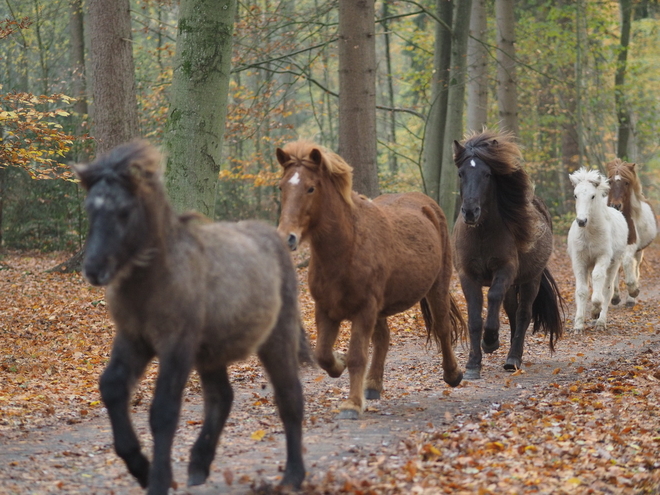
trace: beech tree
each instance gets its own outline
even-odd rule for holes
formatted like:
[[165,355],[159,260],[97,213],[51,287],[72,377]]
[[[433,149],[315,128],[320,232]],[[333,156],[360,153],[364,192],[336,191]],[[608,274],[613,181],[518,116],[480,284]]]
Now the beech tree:
[[357,1],[353,0],[339,0],[339,35],[338,46],[339,68],[339,111],[338,152],[354,169],[353,185],[355,190],[369,197],[376,197],[379,192],[376,143],[376,65],[375,32],[375,11],[374,0]]
[[166,186],[175,209],[181,211],[193,209],[211,218],[215,216],[215,196],[222,155],[222,145],[227,108],[231,61],[232,35],[237,6],[236,0],[181,0],[169,115],[165,137],[165,146],[167,154]]
[[497,35],[497,90],[500,122],[502,129],[507,130],[517,135],[518,131],[516,63],[515,54],[515,29],[514,0],[495,0]]

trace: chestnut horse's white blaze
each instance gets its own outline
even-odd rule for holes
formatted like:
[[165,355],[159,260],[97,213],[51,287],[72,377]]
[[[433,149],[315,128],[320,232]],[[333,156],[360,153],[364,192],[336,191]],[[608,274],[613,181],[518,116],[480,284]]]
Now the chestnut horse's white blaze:
[[596,170],[589,170],[582,168],[569,176],[574,188],[576,218],[573,222],[568,233],[567,248],[571,259],[575,280],[575,293],[576,309],[573,328],[576,333],[584,331],[589,295],[589,280],[592,285],[591,310],[591,318],[597,318],[596,328],[606,328],[608,308],[614,292],[615,277],[621,263],[625,249],[628,230],[625,219],[619,211],[607,206],[607,197],[609,190],[608,180]]
[[[450,244],[446,220],[440,206],[421,193],[384,195],[371,200],[352,191],[352,168],[337,155],[313,143],[297,141],[277,150],[277,157],[284,170],[280,185],[282,192],[282,210],[278,230],[293,251],[302,241],[310,241],[311,253],[308,275],[310,292],[315,301],[315,317],[318,336],[315,354],[319,364],[331,377],[338,377],[348,368],[350,383],[349,398],[340,405],[340,417],[356,419],[363,412],[365,399],[379,399],[383,386],[384,365],[390,338],[386,318],[403,311],[420,302],[429,337],[441,347],[445,382],[455,387],[462,381],[462,374],[453,351],[453,343],[464,329],[461,313],[449,292],[452,268]],[[342,320],[351,320],[352,326],[348,355],[334,353],[333,349]],[[373,358],[367,373],[369,342],[373,342]]]
[[[622,263],[628,293],[626,302],[626,306],[634,306],[639,292],[640,266],[642,262],[645,248],[656,238],[658,230],[655,214],[643,195],[642,186],[636,171],[636,164],[624,162],[618,158],[607,164],[608,175],[611,179],[611,186],[608,198],[608,204],[622,212],[628,226],[628,240]],[[619,273],[617,272],[612,303],[616,304],[620,301],[619,290]]]

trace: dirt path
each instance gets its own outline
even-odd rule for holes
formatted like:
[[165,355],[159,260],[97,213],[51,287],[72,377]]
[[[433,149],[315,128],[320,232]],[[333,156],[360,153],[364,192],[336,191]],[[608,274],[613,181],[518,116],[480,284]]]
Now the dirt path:
[[[305,456],[309,480],[316,485],[322,484],[327,475],[349,464],[368,464],[382,458],[396,459],[397,445],[416,433],[447,428],[470,421],[489,411],[500,410],[502,404],[528,400],[551,383],[560,385],[577,381],[584,369],[606,368],[611,361],[627,359],[648,349],[657,349],[660,344],[659,328],[655,309],[660,301],[660,285],[655,277],[648,277],[636,308],[612,307],[610,328],[606,334],[597,334],[591,329],[583,336],[566,335],[553,356],[548,353],[546,338],[531,335],[526,343],[523,373],[511,374],[501,368],[508,350],[506,346],[485,358],[482,380],[464,383],[454,390],[443,384],[439,356],[424,346],[424,339],[417,330],[398,329],[386,364],[385,390],[381,400],[372,401],[361,419],[356,421],[335,419],[336,407],[348,391],[348,376],[332,380],[317,369],[305,369],[303,375],[306,397]],[[143,494],[113,450],[108,418],[102,411],[99,415],[72,425],[57,425],[33,429],[0,432],[0,493],[32,493]],[[209,480],[203,487],[185,487],[188,451],[200,426],[202,406],[196,387],[187,390],[179,428],[175,440],[173,459],[175,478],[178,484],[175,494],[248,494],[252,487],[277,481],[284,462],[284,440],[267,381],[256,364],[249,363],[231,370],[236,400],[218,449]],[[150,448],[146,403],[136,405],[135,423],[146,448]],[[458,346],[459,363],[466,363],[466,351]],[[558,266],[567,261],[561,254],[553,262]],[[568,317],[573,313],[572,297],[568,297]],[[572,290],[569,280],[563,288],[566,295]],[[508,327],[503,326],[503,335],[508,335]],[[414,313],[404,318],[416,318]]]

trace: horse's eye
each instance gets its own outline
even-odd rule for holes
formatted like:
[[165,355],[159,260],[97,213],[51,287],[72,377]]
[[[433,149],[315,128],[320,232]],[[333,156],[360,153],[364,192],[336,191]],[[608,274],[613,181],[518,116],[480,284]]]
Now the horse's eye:
[[593,194],[591,199],[593,200],[595,198],[595,194],[594,196]]
[[313,186],[312,186],[306,191],[310,194],[314,192],[315,191],[315,187]]
[[574,199],[577,199],[577,195],[574,195]]

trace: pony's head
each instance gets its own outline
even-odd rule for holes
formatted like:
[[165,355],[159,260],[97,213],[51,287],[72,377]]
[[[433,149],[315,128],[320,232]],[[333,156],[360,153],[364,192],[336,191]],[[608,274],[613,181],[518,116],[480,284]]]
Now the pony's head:
[[632,193],[636,194],[638,198],[643,199],[641,184],[636,173],[636,164],[625,162],[617,158],[606,165],[610,188],[608,199],[608,204],[618,210],[623,212],[626,208],[630,208],[630,204]]
[[576,213],[576,222],[579,227],[585,227],[588,223],[589,219],[594,213],[596,209],[602,209],[607,207],[605,199],[608,195],[610,187],[607,179],[596,169],[588,169],[583,167],[569,175],[570,180],[574,187],[574,193]]
[[469,135],[463,144],[453,141],[454,160],[457,167],[460,184],[461,212],[464,222],[468,225],[477,225],[485,214],[491,214],[490,209],[496,209],[503,220],[516,240],[518,246],[530,245],[536,232],[533,227],[536,217],[532,203],[533,195],[533,188],[528,176],[522,165],[522,155],[511,133],[487,131],[481,133]]
[[141,252],[147,240],[150,226],[145,198],[155,192],[163,195],[161,156],[154,148],[144,141],[135,141],[118,146],[88,165],[78,165],[73,167],[83,186],[87,191],[86,205],[89,221],[89,231],[86,244],[83,271],[86,278],[94,285],[108,285],[118,272]]
[[310,230],[323,212],[321,211],[323,196],[334,192],[338,193],[342,201],[352,208],[352,168],[340,156],[311,142],[301,140],[289,143],[282,148],[277,148],[276,153],[278,161],[283,168],[283,175],[279,184],[281,192],[281,213],[278,230],[287,243],[291,250],[296,250],[299,244],[305,240]]

